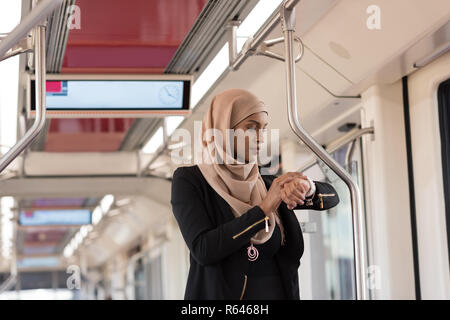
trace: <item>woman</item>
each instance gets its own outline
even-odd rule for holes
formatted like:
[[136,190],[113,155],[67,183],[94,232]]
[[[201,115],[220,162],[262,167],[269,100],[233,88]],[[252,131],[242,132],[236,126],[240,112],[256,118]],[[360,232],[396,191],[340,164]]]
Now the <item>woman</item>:
[[340,201],[332,185],[312,181],[301,173],[291,172],[278,177],[260,174],[256,159],[262,137],[261,131],[268,125],[268,113],[266,105],[250,92],[240,89],[229,89],[215,96],[203,119],[201,137],[203,156],[197,165],[177,168],[173,176],[171,201],[173,212],[190,252],[190,268],[184,299],[299,299],[298,269],[303,251],[302,230],[292,209],[307,209],[326,210],[336,205]]

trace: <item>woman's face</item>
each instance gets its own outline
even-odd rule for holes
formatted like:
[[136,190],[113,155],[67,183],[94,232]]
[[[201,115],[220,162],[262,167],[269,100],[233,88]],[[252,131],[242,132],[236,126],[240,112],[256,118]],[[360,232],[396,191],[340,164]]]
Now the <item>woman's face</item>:
[[234,158],[238,159],[247,163],[255,161],[260,148],[260,144],[263,143],[263,134],[268,124],[268,114],[265,112],[258,112],[249,116],[240,122],[233,128],[235,132],[234,139]]

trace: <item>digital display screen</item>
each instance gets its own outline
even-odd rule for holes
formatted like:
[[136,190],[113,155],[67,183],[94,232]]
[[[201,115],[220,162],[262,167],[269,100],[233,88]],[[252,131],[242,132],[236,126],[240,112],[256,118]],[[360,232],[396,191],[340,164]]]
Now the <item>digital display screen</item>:
[[40,255],[51,254],[55,252],[55,246],[50,245],[48,246],[36,246],[38,247],[33,246],[29,247],[25,246],[22,248],[22,251],[24,255]]
[[44,267],[55,267],[59,265],[60,261],[57,257],[53,257],[51,256],[49,257],[32,257],[24,258],[20,260],[17,261],[17,265],[19,268]]
[[85,225],[91,223],[91,210],[81,209],[76,209],[74,210],[46,210],[24,211],[20,211],[19,221],[20,225],[25,226],[34,226],[57,225]]
[[[46,98],[47,110],[70,111],[118,111],[141,110],[188,110],[190,98],[190,81],[178,80],[48,80],[46,83]],[[35,111],[35,80],[31,80],[31,111]]]

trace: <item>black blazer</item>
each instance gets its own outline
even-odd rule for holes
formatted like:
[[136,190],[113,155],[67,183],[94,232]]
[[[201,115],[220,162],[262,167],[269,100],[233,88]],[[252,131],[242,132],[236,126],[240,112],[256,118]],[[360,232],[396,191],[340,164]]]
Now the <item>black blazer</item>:
[[[239,299],[245,289],[244,283],[249,264],[246,248],[250,245],[250,238],[257,232],[265,227],[265,214],[259,206],[252,207],[248,212],[237,218],[233,214],[229,205],[207,182],[197,165],[186,167],[180,167],[175,170],[172,181],[171,200],[172,209],[184,239],[190,251],[190,267],[184,299],[194,300],[213,299]],[[288,209],[283,201],[279,207],[280,216],[285,230],[285,245],[281,247],[275,256],[281,272],[282,280],[288,299],[299,299],[299,291],[298,270],[304,249],[303,238],[300,225],[293,211]],[[303,209],[326,210],[338,204],[339,198],[333,187],[326,183],[316,182],[316,192],[311,205],[297,206],[294,210]],[[275,176],[271,175],[263,175],[262,177],[268,190]],[[320,194],[330,195],[322,198]]]

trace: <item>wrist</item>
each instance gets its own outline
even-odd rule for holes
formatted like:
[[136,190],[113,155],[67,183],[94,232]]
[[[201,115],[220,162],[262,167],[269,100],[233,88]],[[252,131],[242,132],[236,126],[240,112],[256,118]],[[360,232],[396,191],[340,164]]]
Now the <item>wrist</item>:
[[314,181],[307,176],[304,177],[306,177],[308,182],[309,182],[310,188],[306,195],[307,198],[311,197],[315,194],[316,188]]
[[271,211],[269,206],[263,201],[259,206],[266,216],[268,216],[270,212]]

